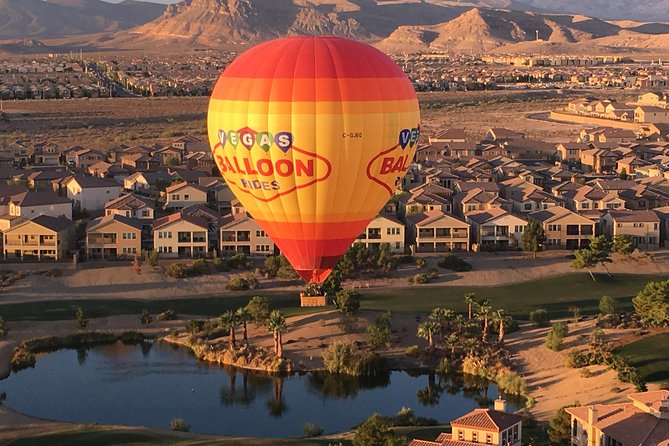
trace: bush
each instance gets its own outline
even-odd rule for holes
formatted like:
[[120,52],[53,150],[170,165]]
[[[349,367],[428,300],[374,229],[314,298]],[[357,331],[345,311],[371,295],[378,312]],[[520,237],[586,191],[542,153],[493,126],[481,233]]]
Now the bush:
[[56,268],[51,268],[40,272],[39,274],[46,277],[59,277],[62,275],[62,271],[60,269]]
[[209,262],[205,259],[196,259],[190,267],[190,274],[193,276],[197,276],[201,275],[206,274],[210,271]]
[[147,308],[142,310],[141,318],[141,320],[140,318],[142,324],[145,325],[149,324],[153,322],[153,318],[150,314]]
[[530,312],[529,317],[530,321],[537,327],[543,327],[547,326],[549,321],[548,312],[544,309],[538,309]]
[[257,296],[253,296],[249,301],[246,307],[250,314],[251,321],[257,326],[261,326],[265,324],[269,318],[270,314],[269,302],[265,297]]
[[458,272],[464,272],[472,270],[472,265],[456,256],[453,254],[449,254],[437,265],[445,269],[449,269]]
[[34,367],[36,360],[35,356],[27,347],[25,343],[22,343],[20,346],[15,348],[11,359],[12,369],[16,371],[30,367]]
[[303,426],[303,431],[304,437],[308,438],[315,437],[319,436],[323,434],[323,428],[315,424],[311,423],[305,423]]
[[89,321],[85,317],[84,311],[82,307],[80,306],[79,306],[75,314],[75,316],[78,328],[82,329],[86,328]]
[[420,269],[421,269],[424,267],[426,262],[425,261],[423,258],[417,258],[415,262],[416,267]]
[[588,378],[592,376],[592,374],[589,368],[585,367],[581,369],[580,373],[581,377],[586,378]]
[[171,420],[170,425],[170,429],[174,431],[183,432],[189,432],[191,427],[189,423],[187,423],[184,419],[180,418],[175,418]]
[[609,296],[604,295],[599,302],[599,310],[601,314],[605,315],[616,314],[616,303],[614,299]]
[[407,279],[410,284],[424,284],[428,282],[428,278],[427,274],[419,273]]
[[150,250],[152,251],[147,251],[145,254],[145,260],[150,266],[154,267],[158,266],[159,262],[159,253],[154,250]]
[[391,315],[389,311],[378,317],[373,324],[367,327],[367,337],[370,345],[375,348],[380,346],[389,344],[391,337]]
[[511,371],[507,371],[497,377],[496,381],[499,389],[506,394],[523,396],[527,395],[528,391],[527,386],[525,379],[516,373]]
[[250,290],[256,289],[258,285],[258,280],[251,275],[247,275],[243,276],[234,277],[229,280],[226,286],[227,289],[235,291]]
[[360,306],[360,300],[361,296],[359,293],[352,291],[342,290],[337,292],[334,300],[335,306],[339,311],[347,315],[351,315],[355,313],[359,310]]
[[545,345],[548,348],[555,351],[559,351],[565,336],[568,334],[568,328],[566,324],[562,322],[554,323],[551,329],[546,336]]
[[218,257],[214,259],[214,266],[217,271],[221,272],[225,272],[230,271],[230,267],[229,263],[227,259],[220,257]]
[[177,318],[177,313],[173,310],[169,309],[160,313],[156,316],[156,320],[161,321],[167,321],[176,320]]
[[178,279],[180,278],[184,278],[188,277],[190,271],[187,265],[183,263],[173,263],[168,265],[165,269],[166,276]]
[[410,345],[412,346],[408,346],[405,350],[405,355],[411,357],[415,357],[419,356],[420,352],[420,349],[418,345]]
[[237,253],[229,258],[229,263],[231,268],[239,270],[249,270],[253,268],[253,262],[249,259],[245,253]]
[[185,328],[188,333],[193,334],[203,331],[206,323],[204,320],[189,320],[186,324]]
[[436,368],[436,372],[443,375],[447,375],[450,374],[452,368],[451,363],[448,358],[442,358]]

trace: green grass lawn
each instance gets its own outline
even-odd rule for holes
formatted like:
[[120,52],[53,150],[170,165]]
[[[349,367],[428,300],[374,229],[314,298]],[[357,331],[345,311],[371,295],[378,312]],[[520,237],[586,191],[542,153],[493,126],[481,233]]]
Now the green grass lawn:
[[621,347],[615,350],[626,358],[632,366],[637,367],[643,380],[647,382],[661,382],[669,385],[669,332],[648,337]]
[[[584,314],[595,314],[600,297],[607,294],[617,300],[619,312],[632,310],[631,298],[650,280],[664,280],[665,276],[637,275],[616,275],[609,277],[604,274],[596,274],[597,282],[593,282],[587,273],[556,276],[535,281],[495,287],[419,286],[363,290],[362,309],[414,312],[428,312],[436,306],[445,307],[464,313],[467,309],[462,295],[468,292],[475,292],[478,298],[487,298],[494,308],[502,308],[518,318],[526,318],[530,311],[537,308],[546,308],[551,318],[569,317],[569,306],[579,306]],[[0,315],[7,320],[72,320],[78,306],[82,306],[88,318],[127,314],[140,314],[144,308],[155,314],[170,308],[180,314],[194,314],[212,317],[218,316],[228,309],[234,309],[245,305],[253,295],[262,295],[268,298],[273,309],[278,309],[289,315],[309,313],[320,310],[311,308],[300,308],[298,293],[257,290],[233,295],[179,299],[157,299],[145,300],[123,299],[56,301],[48,301],[14,304],[0,304]]]

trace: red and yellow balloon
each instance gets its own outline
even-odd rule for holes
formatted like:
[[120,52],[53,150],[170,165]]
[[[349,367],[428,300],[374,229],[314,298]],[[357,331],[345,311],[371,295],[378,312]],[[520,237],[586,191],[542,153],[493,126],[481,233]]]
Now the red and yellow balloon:
[[304,280],[311,283],[320,283],[327,277],[337,262],[396,190],[413,158],[420,130],[419,106],[413,87],[401,69],[387,56],[369,45],[347,39],[332,37],[291,37],[266,42],[243,53],[222,73],[214,88],[208,109],[208,132],[215,160],[226,181],[241,203],[273,240]]

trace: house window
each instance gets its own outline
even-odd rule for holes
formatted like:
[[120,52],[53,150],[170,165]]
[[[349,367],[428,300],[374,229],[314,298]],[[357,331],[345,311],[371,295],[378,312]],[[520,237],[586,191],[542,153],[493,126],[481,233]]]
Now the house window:
[[548,231],[561,231],[561,225],[551,224],[549,224],[548,227]]
[[658,223],[654,223],[654,230],[657,230],[658,228]]
[[487,433],[486,436],[486,444],[492,444],[492,434]]
[[590,204],[586,202],[585,202],[581,204],[581,208],[584,209],[590,209]]
[[141,214],[143,218],[144,217],[149,217],[149,211],[147,210],[143,210]]
[[644,207],[646,204],[644,200],[640,200],[639,203],[638,201],[639,207]]
[[519,440],[519,428],[517,424],[513,426],[513,438],[514,442]]
[[401,248],[400,243],[401,242],[395,242],[395,249],[399,249],[398,250]]
[[257,230],[256,233],[256,237],[267,237],[266,233],[262,230]]
[[516,225],[514,229],[515,234],[516,233],[520,233],[524,232],[524,226],[518,225]]
[[532,210],[532,203],[527,203],[525,204],[524,205],[524,210]]
[[189,200],[189,194],[185,194],[184,196],[184,200]]
[[459,441],[463,441],[464,439],[464,431],[462,430],[458,430],[458,439]]
[[473,433],[472,431],[472,442],[478,442],[478,432],[474,431]]

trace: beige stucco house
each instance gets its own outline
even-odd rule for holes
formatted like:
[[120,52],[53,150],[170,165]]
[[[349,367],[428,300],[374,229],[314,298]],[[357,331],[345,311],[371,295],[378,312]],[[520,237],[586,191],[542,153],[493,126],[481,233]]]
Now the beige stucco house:
[[5,259],[35,259],[39,260],[46,259],[58,260],[65,259],[75,247],[75,228],[72,221],[63,217],[56,217],[41,215],[5,230],[3,237],[3,249]]
[[117,214],[113,214],[92,220],[88,223],[86,230],[86,250],[87,258],[92,259],[114,259],[120,257],[127,257],[131,258],[141,253],[142,231],[142,222],[139,220],[128,218]]
[[403,253],[405,245],[405,228],[404,224],[392,215],[384,214],[379,214],[369,223],[362,234],[356,239],[354,243],[362,243],[367,248],[373,251],[378,249],[382,244],[388,244],[391,250],[395,252]]
[[571,249],[587,248],[591,240],[595,234],[595,223],[589,219],[573,212],[566,208],[557,206],[528,214],[529,219],[537,221],[542,224],[546,238],[546,243],[547,247],[553,247]]
[[9,199],[8,208],[8,215],[14,217],[22,217],[26,219],[30,219],[42,215],[47,215],[53,217],[58,217],[62,216],[68,219],[72,219],[72,202],[69,198],[60,196],[53,192],[46,191],[44,192],[25,192],[14,195]]
[[129,218],[148,220],[152,220],[154,217],[154,206],[152,201],[142,197],[130,193],[108,201],[105,205],[105,216],[118,215]]
[[187,214],[178,212],[154,221],[153,228],[153,234],[154,250],[158,252],[160,256],[165,258],[192,257],[205,256],[209,251],[209,245],[208,234],[209,226],[206,220]]
[[73,177],[65,182],[67,197],[71,199],[75,206],[79,205],[81,209],[94,210],[101,210],[109,200],[120,197],[121,191],[121,185],[114,180],[96,177]]
[[527,221],[500,208],[495,208],[488,210],[483,210],[470,212],[465,219],[471,226],[472,241],[477,244],[478,248],[487,247],[493,247],[502,249],[520,247],[522,235],[527,224]]
[[660,224],[661,220],[655,212],[648,210],[639,210],[635,211],[622,209],[608,212],[600,218],[600,231],[610,239],[618,235],[629,235],[635,247],[642,249],[658,249],[660,245]]
[[220,250],[222,255],[232,255],[238,253],[244,253],[250,256],[262,256],[273,255],[275,251],[274,243],[271,239],[252,217],[245,212],[242,211],[224,216],[220,221]]
[[205,189],[193,184],[184,181],[170,186],[166,188],[166,200],[165,209],[177,211],[189,206],[197,204],[207,204],[207,193]]
[[407,217],[407,240],[409,244],[414,246],[416,252],[434,252],[467,251],[470,249],[470,227],[468,223],[445,213],[439,210],[434,210],[428,212],[414,215]]

